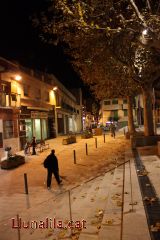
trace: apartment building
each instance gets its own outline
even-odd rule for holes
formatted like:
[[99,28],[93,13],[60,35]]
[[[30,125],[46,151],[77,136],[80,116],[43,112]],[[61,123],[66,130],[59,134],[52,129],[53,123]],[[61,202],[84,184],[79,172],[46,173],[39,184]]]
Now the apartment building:
[[100,119],[99,121],[101,125],[106,126],[107,122],[112,121],[118,121],[122,126],[126,126],[128,121],[128,110],[127,99],[117,98],[115,99],[104,99],[100,104]]
[[35,136],[37,140],[53,138],[61,134],[66,134],[70,131],[75,132],[79,132],[82,128],[82,107],[73,94],[68,90],[52,75],[45,74],[25,68],[19,65],[6,60],[7,59],[0,58],[0,148],[3,149],[11,146],[14,152],[23,149],[26,140],[31,141],[32,137]]
[[[128,110],[127,99],[118,98],[116,99],[105,99],[101,101],[100,116],[100,124],[104,126],[106,126],[107,121],[118,121],[120,127],[126,126],[128,123]],[[133,98],[133,113],[134,121],[136,125],[143,125],[144,123],[144,116],[143,101],[143,97],[142,95],[138,95]],[[154,93],[154,90],[153,93],[153,103],[152,101],[153,108],[153,112],[154,124],[157,125],[160,121],[160,92],[157,88]]]

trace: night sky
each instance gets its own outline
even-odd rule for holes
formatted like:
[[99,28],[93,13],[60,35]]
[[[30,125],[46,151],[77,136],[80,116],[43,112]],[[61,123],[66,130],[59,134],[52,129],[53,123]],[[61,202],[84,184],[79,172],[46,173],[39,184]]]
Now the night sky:
[[73,70],[67,58],[63,53],[62,47],[58,46],[56,47],[42,43],[38,37],[38,35],[33,28],[29,19],[33,12],[43,7],[44,0],[6,0],[0,3],[0,32],[1,30],[0,39],[0,56],[1,56],[10,60],[17,60],[20,64],[25,66],[31,68],[47,72],[52,73],[67,87],[77,87],[82,86],[82,82],[77,75]]

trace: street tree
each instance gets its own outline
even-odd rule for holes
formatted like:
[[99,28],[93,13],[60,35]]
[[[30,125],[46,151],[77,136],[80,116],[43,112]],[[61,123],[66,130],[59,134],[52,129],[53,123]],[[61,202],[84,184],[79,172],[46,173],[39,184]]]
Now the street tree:
[[[154,135],[152,107],[152,89],[154,81],[158,79],[160,74],[160,36],[159,32],[160,20],[160,4],[158,0],[153,1],[147,0],[136,1],[132,0],[66,0],[52,0],[48,8],[41,12],[35,15],[32,19],[33,24],[39,31],[41,39],[51,44],[62,44],[67,52],[70,56],[75,67],[81,74],[84,81],[88,82],[96,93],[103,95],[104,90],[106,91],[105,96],[117,96],[124,95],[131,96],[130,92],[135,92],[135,84],[142,89],[144,98],[144,119],[145,135]],[[91,66],[88,68],[88,63]]]

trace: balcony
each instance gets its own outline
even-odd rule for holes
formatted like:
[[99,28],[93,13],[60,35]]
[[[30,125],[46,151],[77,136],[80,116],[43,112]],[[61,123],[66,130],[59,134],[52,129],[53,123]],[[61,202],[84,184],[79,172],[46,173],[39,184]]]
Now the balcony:
[[112,104],[110,105],[103,105],[103,109],[104,111],[119,110],[128,109],[128,104]]
[[13,107],[14,108],[19,108],[20,106],[20,94],[16,94],[16,93],[9,94],[4,92],[0,92],[0,107],[7,108]]

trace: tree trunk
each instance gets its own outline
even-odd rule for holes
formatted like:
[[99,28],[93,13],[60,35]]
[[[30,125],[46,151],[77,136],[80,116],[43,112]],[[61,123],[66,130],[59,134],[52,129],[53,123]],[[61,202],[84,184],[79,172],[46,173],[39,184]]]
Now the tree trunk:
[[128,96],[127,98],[128,106],[128,127],[130,135],[133,135],[135,133],[135,129],[133,117],[133,113],[132,102],[132,97]]
[[148,89],[143,89],[143,97],[144,113],[144,135],[147,136],[153,136],[154,134],[154,129],[153,118],[152,101],[153,93],[152,88],[146,88]]

